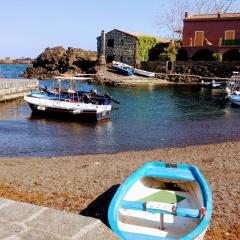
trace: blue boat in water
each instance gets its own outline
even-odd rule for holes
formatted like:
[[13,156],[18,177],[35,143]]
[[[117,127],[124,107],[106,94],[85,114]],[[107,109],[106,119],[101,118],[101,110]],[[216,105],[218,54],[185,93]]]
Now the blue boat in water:
[[183,240],[196,239],[203,239],[206,231],[209,225],[212,213],[212,195],[207,183],[197,167],[184,164],[171,164],[159,162],[151,162],[146,164],[130,176],[119,188],[112,200],[108,212],[108,217],[109,223],[113,231],[122,239],[131,240],[136,239],[141,240],[145,239],[154,240],[166,239],[168,240],[179,239]]

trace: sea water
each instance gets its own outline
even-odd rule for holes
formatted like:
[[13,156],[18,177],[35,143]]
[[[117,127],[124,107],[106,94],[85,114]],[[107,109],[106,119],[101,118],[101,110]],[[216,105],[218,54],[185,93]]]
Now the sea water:
[[[106,87],[102,88],[97,85],[98,91],[107,92],[120,102],[120,105],[114,104],[110,119],[95,123],[66,120],[59,120],[51,118],[37,117],[32,116],[30,108],[23,100],[0,104],[0,157],[31,156],[50,156],[71,155],[93,153],[110,153],[122,151],[185,146],[189,145],[215,143],[233,140],[240,140],[240,108],[233,108],[227,103],[221,102],[222,90],[211,90],[198,87],[177,86],[171,87],[152,87],[120,88]],[[81,87],[88,91],[92,86],[84,83]],[[42,86],[50,84],[49,80],[41,82]]]

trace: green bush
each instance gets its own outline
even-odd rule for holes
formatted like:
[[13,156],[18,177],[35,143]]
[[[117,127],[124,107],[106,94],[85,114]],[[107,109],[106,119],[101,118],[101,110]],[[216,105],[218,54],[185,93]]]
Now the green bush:
[[159,54],[159,60],[164,61],[176,61],[176,59],[177,53],[180,47],[180,44],[176,43],[172,46],[172,45],[167,46],[169,47],[164,48],[164,51],[163,52]]
[[213,60],[218,62],[222,62],[222,53],[214,53],[212,56]]
[[159,43],[156,38],[148,36],[141,36],[137,38],[138,45],[137,58],[140,61],[148,61],[149,59],[149,50],[153,48]]

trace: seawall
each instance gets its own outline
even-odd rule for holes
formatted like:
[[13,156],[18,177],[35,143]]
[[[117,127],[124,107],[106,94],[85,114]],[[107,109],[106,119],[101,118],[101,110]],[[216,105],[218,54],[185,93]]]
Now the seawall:
[[0,78],[0,102],[4,102],[14,100],[22,97],[32,89],[33,89],[37,88],[38,84],[38,80],[36,79],[28,79],[10,78]]

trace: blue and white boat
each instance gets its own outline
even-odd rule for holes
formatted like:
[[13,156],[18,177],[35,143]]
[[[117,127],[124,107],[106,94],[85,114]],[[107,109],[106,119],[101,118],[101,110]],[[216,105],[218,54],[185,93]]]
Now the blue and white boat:
[[229,100],[230,98],[231,104],[232,104],[236,106],[240,106],[240,92],[239,91],[235,91],[234,93],[230,95]]
[[132,66],[119,62],[113,61],[112,66],[114,70],[116,70],[117,73],[127,76],[131,76],[134,75],[134,68]]
[[[28,95],[24,96],[24,100],[28,103],[33,113],[48,116],[58,117],[65,118],[72,118],[92,120],[96,121],[108,118],[110,117],[110,113],[112,108],[111,101],[115,102],[119,104],[117,100],[112,99],[108,94],[98,95],[96,90],[92,89],[90,92],[76,91],[76,80],[85,80],[85,78],[79,77],[63,77],[61,76],[56,78],[58,85],[56,89],[41,88],[40,91],[31,91]],[[68,89],[63,89],[61,83],[61,82],[66,80],[71,81]]]
[[197,167],[183,164],[171,164],[159,162],[151,162],[146,164],[130,176],[119,188],[112,200],[108,212],[108,220],[113,231],[122,239],[131,240],[135,239],[142,240],[156,240],[165,239],[169,240],[178,239],[184,240],[197,239],[203,239],[206,231],[209,225],[212,213],[212,195],[207,183]]

